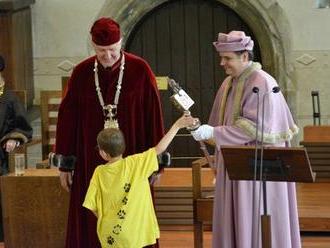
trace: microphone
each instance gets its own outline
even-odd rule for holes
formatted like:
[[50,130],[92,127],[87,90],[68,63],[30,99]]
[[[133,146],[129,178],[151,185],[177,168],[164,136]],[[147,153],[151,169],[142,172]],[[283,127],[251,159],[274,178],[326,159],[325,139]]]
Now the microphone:
[[[268,93],[268,94],[272,92],[275,93],[281,92],[280,91],[280,87],[278,86],[274,86],[271,90],[270,92],[266,92],[264,95]],[[259,89],[257,86],[255,86],[252,88],[252,92],[255,93],[259,93],[260,90]]]
[[276,86],[272,88],[272,92],[275,93],[281,92],[280,91],[280,87],[278,86]]

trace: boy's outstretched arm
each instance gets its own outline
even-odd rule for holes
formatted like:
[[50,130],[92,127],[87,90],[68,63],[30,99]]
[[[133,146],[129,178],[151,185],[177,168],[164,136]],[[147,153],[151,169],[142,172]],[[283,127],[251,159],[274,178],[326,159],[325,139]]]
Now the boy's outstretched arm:
[[155,147],[155,148],[157,155],[163,152],[164,152],[175,136],[179,129],[194,125],[198,120],[198,119],[186,114],[185,114],[177,120],[172,126],[170,129],[165,135],[159,142]]

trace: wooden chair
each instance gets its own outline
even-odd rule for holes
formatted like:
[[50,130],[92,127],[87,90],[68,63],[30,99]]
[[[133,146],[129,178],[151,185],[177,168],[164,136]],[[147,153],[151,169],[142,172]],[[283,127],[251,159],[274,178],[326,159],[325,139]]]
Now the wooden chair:
[[194,229],[194,248],[203,248],[203,231],[206,225],[212,225],[213,207],[213,200],[214,202],[213,196],[210,196],[210,191],[215,189],[214,188],[206,190],[202,185],[202,167],[207,166],[208,164],[206,158],[203,158],[193,161],[192,166],[192,176],[193,198],[193,207]]
[[55,143],[56,133],[56,129],[59,106],[62,98],[62,91],[40,91],[40,100],[41,122],[42,146],[42,156],[43,160],[48,158],[48,155],[52,150]]

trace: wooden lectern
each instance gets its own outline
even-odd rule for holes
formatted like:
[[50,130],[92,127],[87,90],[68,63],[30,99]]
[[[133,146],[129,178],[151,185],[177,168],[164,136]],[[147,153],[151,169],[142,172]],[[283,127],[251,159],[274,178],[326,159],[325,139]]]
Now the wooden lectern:
[[[266,147],[263,147],[263,156],[262,163],[259,159],[256,164],[257,175],[259,175],[262,164],[262,182],[264,205],[264,214],[261,218],[262,248],[271,248],[271,219],[270,215],[267,215],[267,200],[266,181],[306,182],[310,182],[311,183],[315,181],[315,173],[312,172],[307,153],[305,148]],[[255,170],[255,147],[249,146],[223,146],[221,149],[223,156],[226,169],[231,180],[254,180]]]
[[69,194],[60,186],[58,168],[53,168],[49,169],[26,169],[24,176],[17,176],[13,173],[0,177],[1,186],[4,235],[5,246],[8,248],[17,248],[21,247],[34,248],[60,248],[64,247],[65,243],[67,220],[69,205]]

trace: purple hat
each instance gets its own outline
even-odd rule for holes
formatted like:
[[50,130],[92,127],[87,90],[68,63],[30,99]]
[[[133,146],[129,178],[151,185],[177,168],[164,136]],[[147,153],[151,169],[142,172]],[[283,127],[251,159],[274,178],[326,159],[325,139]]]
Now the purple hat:
[[232,31],[227,34],[223,33],[219,33],[218,35],[218,39],[215,43],[214,41],[213,44],[218,52],[229,52],[240,51],[249,50],[249,51],[253,50],[254,43],[250,36],[246,36],[244,32],[242,31]]

